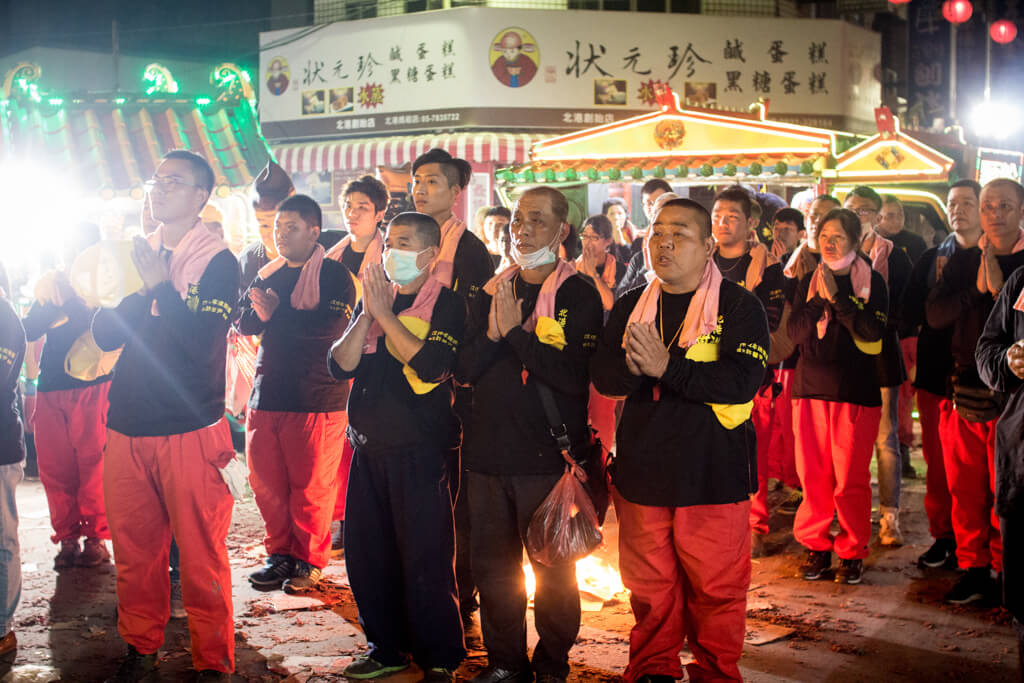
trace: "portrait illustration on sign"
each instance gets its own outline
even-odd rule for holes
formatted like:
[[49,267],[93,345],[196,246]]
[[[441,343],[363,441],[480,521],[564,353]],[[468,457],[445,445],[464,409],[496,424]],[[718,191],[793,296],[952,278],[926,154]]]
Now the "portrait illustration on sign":
[[266,84],[270,93],[275,96],[283,94],[287,89],[290,83],[288,62],[282,57],[274,57],[268,66],[266,77]]
[[594,79],[594,105],[626,105],[626,97],[627,81],[623,79],[612,79]]
[[332,88],[330,91],[330,112],[335,113],[352,112],[354,109],[353,87],[346,88]]
[[501,30],[492,42],[488,57],[492,72],[497,80],[506,86],[514,88],[525,86],[534,78],[538,70],[540,57],[538,46],[531,34],[520,28],[513,27]]
[[311,90],[303,91],[302,98],[302,116],[322,114],[325,114],[325,105],[326,95],[324,90]]

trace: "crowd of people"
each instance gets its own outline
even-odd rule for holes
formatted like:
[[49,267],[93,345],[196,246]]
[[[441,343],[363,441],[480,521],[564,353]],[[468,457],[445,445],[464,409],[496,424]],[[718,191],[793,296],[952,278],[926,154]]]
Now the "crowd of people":
[[[44,338],[34,421],[40,477],[49,503],[57,570],[109,563],[111,539],[117,577],[118,629],[129,650],[110,682],[142,681],[153,675],[168,618],[187,617],[197,681],[227,680],[234,667],[234,628],[226,538],[240,474],[225,409],[227,394],[247,397],[232,419],[244,419],[248,481],[265,525],[266,563],[248,577],[258,590],[315,591],[332,556],[342,553],[369,649],[343,672],[352,680],[375,679],[418,665],[426,683],[452,681],[470,646],[482,642],[489,664],[473,683],[565,682],[580,626],[580,600],[573,562],[547,564],[534,557],[536,646],[528,654],[523,556],[530,520],[570,465],[606,464],[619,531],[619,566],[634,616],[625,681],[663,683],[684,677],[678,654],[685,642],[695,657],[686,672],[691,680],[739,680],[752,559],[774,552],[768,539],[771,489],[786,491],[778,513],[793,515],[793,536],[806,550],[800,578],[859,584],[872,538],[871,459],[877,453],[879,544],[900,546],[900,479],[908,475],[915,397],[927,469],[925,507],[934,541],[918,565],[963,570],[944,598],[952,604],[1003,602],[1023,637],[1024,601],[1012,579],[1024,559],[1017,531],[1024,494],[1020,404],[1024,354],[1024,187],[1011,180],[954,182],[947,196],[951,233],[934,248],[907,228],[900,200],[861,186],[840,199],[821,194],[804,209],[769,210],[738,184],[719,191],[709,209],[654,178],[640,190],[646,227],[632,224],[625,200],[612,198],[599,213],[571,225],[569,200],[554,187],[530,187],[513,204],[482,211],[479,235],[454,214],[472,175],[469,163],[434,148],[413,163],[412,208],[386,220],[389,190],[371,175],[352,180],[338,197],[348,234],[323,229],[322,210],[271,161],[253,184],[253,205],[261,237],[234,257],[216,229],[199,218],[213,190],[213,173],[203,157],[180,149],[164,156],[147,186],[145,236],[135,238],[131,259],[143,286],[112,308],[91,309],[69,284],[69,264],[101,237],[92,225],[71,231],[61,268],[42,276],[23,320],[6,299],[0,304],[0,443],[0,654],[17,648],[12,622],[20,591],[15,490],[25,450],[17,387],[27,341]],[[251,349],[253,374],[238,371]]]

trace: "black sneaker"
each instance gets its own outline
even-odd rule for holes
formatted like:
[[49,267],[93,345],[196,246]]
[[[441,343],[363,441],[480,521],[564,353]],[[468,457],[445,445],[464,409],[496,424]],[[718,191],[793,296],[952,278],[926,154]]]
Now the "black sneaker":
[[804,562],[798,570],[798,577],[802,578],[809,581],[818,580],[831,569],[831,551],[817,551],[809,550],[806,558]]
[[676,679],[670,675],[664,675],[648,674],[637,679],[637,683],[675,683]]
[[784,501],[776,508],[776,513],[789,516],[795,515],[802,501],[803,497],[802,491],[798,489],[793,489],[788,498]]
[[837,583],[853,585],[861,583],[863,573],[863,562],[859,559],[841,559],[840,564],[835,573],[834,580]]
[[157,680],[157,653],[144,655],[138,652],[134,647],[129,645],[127,653],[115,674],[106,680],[106,683],[138,683]]
[[410,665],[407,663],[389,666],[381,663],[366,654],[357,658],[343,670],[343,676],[353,679],[360,680],[371,679],[390,675],[406,669]]
[[453,672],[447,669],[439,667],[434,667],[425,671],[423,676],[418,683],[453,683],[455,679]]
[[949,561],[951,556],[955,556],[955,552],[956,544],[954,539],[948,538],[941,538],[935,540],[931,547],[924,553],[919,556],[917,562],[918,567],[922,568],[937,568],[946,565]]
[[301,593],[316,587],[322,576],[322,570],[312,565],[301,560],[296,560],[294,569],[290,578],[284,581],[282,588],[286,593],[293,594]]
[[993,582],[988,566],[979,568],[968,568],[947,593],[944,598],[947,603],[961,605],[980,601],[993,594]]
[[272,554],[268,558],[263,568],[250,574],[248,578],[250,583],[257,589],[266,590],[281,588],[284,582],[293,575],[297,561],[288,555]]
[[229,682],[231,679],[231,674],[211,669],[206,669],[199,672],[195,680],[198,683],[214,683]]

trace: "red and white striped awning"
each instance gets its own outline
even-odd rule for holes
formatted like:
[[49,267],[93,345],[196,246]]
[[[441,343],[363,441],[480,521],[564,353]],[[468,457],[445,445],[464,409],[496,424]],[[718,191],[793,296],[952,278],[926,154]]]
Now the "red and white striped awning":
[[531,145],[536,141],[550,137],[549,135],[484,133],[460,133],[461,134],[403,136],[324,142],[276,145],[272,147],[278,163],[289,173],[335,170],[373,170],[378,166],[399,167],[412,161],[431,148],[440,147],[454,156],[475,163],[495,163],[499,165],[512,165],[528,162]]

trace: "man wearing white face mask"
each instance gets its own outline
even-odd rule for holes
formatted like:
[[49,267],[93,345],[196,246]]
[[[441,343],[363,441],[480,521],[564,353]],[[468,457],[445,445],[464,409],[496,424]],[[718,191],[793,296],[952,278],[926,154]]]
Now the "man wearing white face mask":
[[527,657],[525,623],[527,600],[521,567],[523,543],[530,517],[563,473],[565,463],[541,405],[539,386],[548,387],[574,447],[588,444],[587,406],[589,391],[588,359],[595,348],[603,317],[602,301],[593,286],[555,253],[569,231],[567,200],[558,190],[542,187],[526,191],[515,205],[510,226],[513,266],[494,277],[471,303],[466,345],[460,356],[457,381],[472,385],[474,398],[463,447],[470,515],[472,566],[481,596],[481,624],[490,666],[472,681],[483,683],[534,681],[551,683],[565,680],[569,672],[568,654],[579,630],[580,610],[574,564],[553,567],[532,563],[537,580],[536,623],[540,639],[531,662]]
[[363,296],[353,314],[355,321],[332,349],[328,363],[336,380],[353,379],[348,405],[348,439],[354,451],[349,480],[344,537],[348,574],[370,650],[344,670],[345,677],[360,680],[389,675],[409,667],[410,656],[424,672],[423,682],[449,681],[465,654],[453,566],[454,535],[446,456],[459,438],[459,423],[452,409],[453,386],[451,378],[466,313],[462,299],[431,275],[429,268],[440,252],[440,228],[432,216],[409,212],[393,218],[385,237],[384,264],[367,265],[363,275]]

